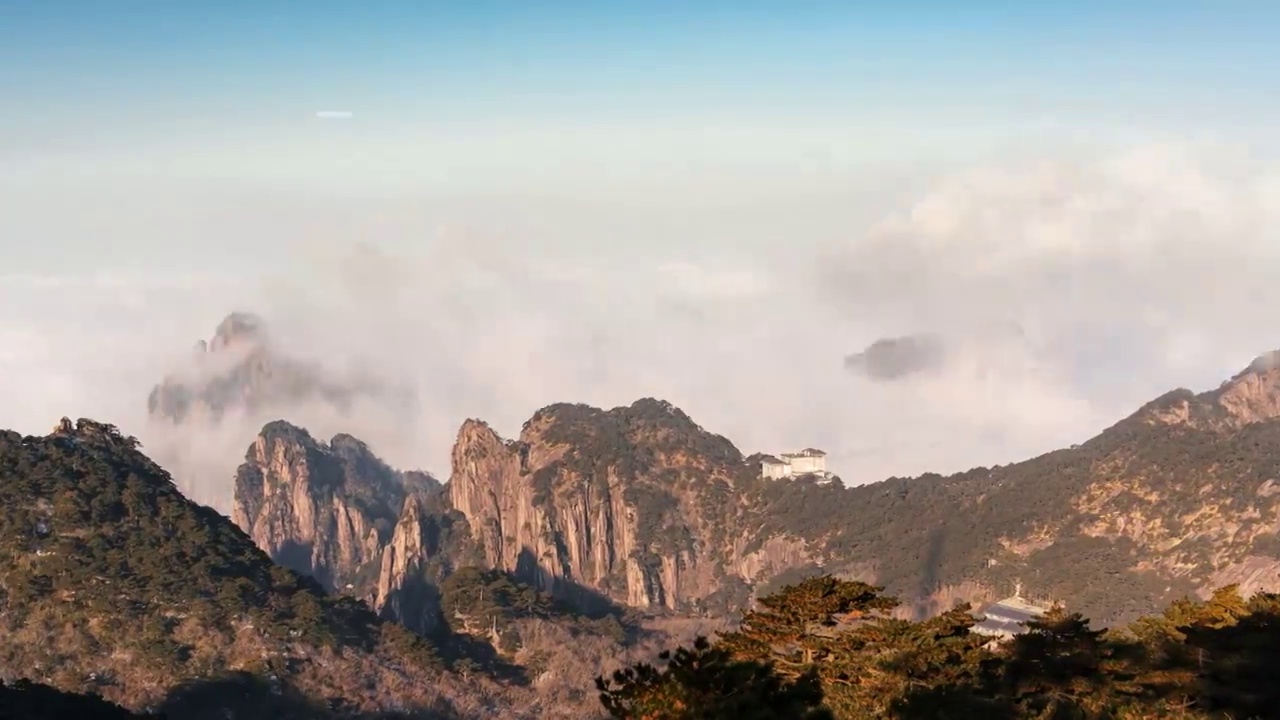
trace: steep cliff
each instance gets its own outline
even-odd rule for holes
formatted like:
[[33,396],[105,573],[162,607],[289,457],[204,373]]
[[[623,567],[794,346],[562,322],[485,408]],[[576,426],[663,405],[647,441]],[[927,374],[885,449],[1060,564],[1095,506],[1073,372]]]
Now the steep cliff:
[[750,583],[810,558],[804,542],[784,532],[758,543],[755,493],[758,472],[727,439],[706,431],[669,403],[646,398],[628,406],[605,411],[581,405],[556,404],[539,411],[524,426],[518,440],[506,441],[481,421],[469,420],[462,426],[452,455],[453,473],[449,485],[453,505],[466,516],[490,566],[508,571],[540,588],[586,602],[597,595],[640,608],[728,613],[749,599]]
[[366,594],[371,596],[371,604],[386,617],[394,619],[421,634],[435,634],[444,628],[446,620],[442,616],[439,586],[442,580],[460,567],[478,565],[484,561],[472,540],[465,517],[449,507],[446,491],[437,484],[431,491],[409,494],[390,540],[382,550],[376,583]]
[[233,521],[252,537],[256,544],[282,565],[313,577],[331,589],[351,584],[366,564],[376,561],[391,535],[407,493],[397,474],[376,458],[362,442],[341,434],[325,446],[304,430],[279,420],[264,427],[237,472]]
[[313,438],[308,432],[281,420],[266,425],[249,449],[237,473],[232,518],[274,561],[318,580],[324,587],[365,599],[376,610],[426,635],[439,627],[439,609],[433,585],[457,563],[475,559],[469,552],[467,525],[448,505],[444,487],[424,472],[396,472],[376,457],[365,444],[347,435],[337,435],[327,445]]

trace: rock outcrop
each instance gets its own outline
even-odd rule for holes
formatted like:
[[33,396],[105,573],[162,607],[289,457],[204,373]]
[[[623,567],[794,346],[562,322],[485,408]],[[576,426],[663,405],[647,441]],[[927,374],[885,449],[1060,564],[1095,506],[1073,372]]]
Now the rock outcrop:
[[747,601],[751,584],[788,565],[809,560],[804,542],[781,532],[767,543],[754,543],[753,496],[759,473],[726,438],[707,432],[669,403],[647,399],[608,411],[577,405],[553,405],[538,412],[526,423],[517,441],[505,441],[484,423],[472,419],[462,425],[453,453],[453,473],[449,485],[453,506],[466,516],[488,564],[557,594],[589,600],[594,594],[638,608],[719,612]]
[[464,520],[448,508],[444,488],[436,479],[422,472],[396,472],[376,457],[365,444],[348,435],[336,435],[328,444],[315,440],[307,431],[279,420],[265,426],[248,451],[237,473],[232,520],[278,563],[314,578],[328,589],[364,599],[377,611],[427,635],[440,627],[434,584],[460,562],[474,561]]
[[379,559],[404,502],[405,490],[396,473],[379,461],[363,443],[348,436],[336,436],[328,445],[318,442],[305,431],[281,421],[268,424],[250,448],[236,477],[236,500],[231,518],[265,551],[280,564],[313,577],[332,590],[352,583],[366,565]]
[[465,517],[448,507],[448,497],[438,483],[430,492],[409,492],[390,540],[382,550],[376,584],[369,592],[372,605],[386,617],[394,619],[421,634],[433,634],[442,629],[439,586],[442,579],[461,566],[479,566],[484,562],[472,540]]
[[552,406],[533,416],[516,440],[504,441],[480,421],[466,422],[454,451],[450,496],[469,521],[488,563],[550,588],[584,588],[634,606],[688,611],[818,572],[832,572],[885,585],[918,613],[929,613],[960,599],[980,604],[1008,594],[1018,581],[1034,593],[1059,598],[1102,623],[1122,622],[1186,594],[1201,594],[1226,581],[1245,583],[1250,590],[1280,589],[1280,409],[1280,367],[1270,353],[1210,392],[1171,391],[1086,442],[1014,464],[939,476],[897,478],[853,488],[804,480],[762,481],[727,440],[711,435],[666,403],[647,401],[605,412],[580,406]]
[[268,424],[250,448],[237,476],[233,520],[279,563],[312,576],[328,588],[365,599],[373,608],[426,634],[438,628],[438,582],[459,566],[472,565],[500,570],[589,610],[617,603],[658,611],[729,613],[749,600],[752,587],[788,568],[815,560],[805,540],[786,532],[758,535],[758,472],[727,439],[705,431],[671,404],[643,399],[630,406],[606,411],[579,405],[554,405],[535,414],[517,441],[505,441],[483,422],[471,420],[462,425],[453,454],[454,475],[446,487],[421,473],[398,473],[380,462],[359,440],[339,435],[326,445],[284,421]]

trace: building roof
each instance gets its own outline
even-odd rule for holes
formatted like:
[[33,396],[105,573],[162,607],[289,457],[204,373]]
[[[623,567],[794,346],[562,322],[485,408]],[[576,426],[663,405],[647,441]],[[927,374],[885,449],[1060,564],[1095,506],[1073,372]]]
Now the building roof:
[[1047,612],[1048,608],[1015,595],[1000,601],[983,610],[984,619],[973,626],[973,632],[986,635],[1007,636],[1018,634],[1026,631],[1025,623],[1040,617]]
[[760,457],[760,461],[762,464],[779,465],[787,465],[787,462],[770,455],[764,455]]
[[818,449],[812,448],[807,448],[797,452],[785,453],[781,456],[784,458],[807,457],[824,457],[828,454]]

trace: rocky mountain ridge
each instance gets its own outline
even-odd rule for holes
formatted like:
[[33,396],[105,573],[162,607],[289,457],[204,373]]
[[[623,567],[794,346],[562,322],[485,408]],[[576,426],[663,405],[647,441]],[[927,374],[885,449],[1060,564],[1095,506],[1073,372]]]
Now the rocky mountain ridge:
[[479,560],[471,551],[464,518],[448,507],[443,485],[426,473],[393,471],[372,453],[365,444],[348,435],[336,435],[328,444],[316,440],[305,430],[280,421],[267,424],[248,451],[237,473],[233,521],[276,561],[289,568],[314,578],[327,590],[345,592],[363,600],[376,610],[427,636],[439,629],[441,620],[429,588],[456,566]]
[[[1247,593],[1280,587],[1280,506],[1273,497],[1280,472],[1280,370],[1269,353],[1212,391],[1197,394],[1184,388],[1169,392],[1082,444],[1009,465],[975,469],[947,477],[933,475],[819,492],[830,497],[829,504],[853,509],[814,514],[809,521],[774,521],[781,528],[809,527],[807,536],[830,564],[861,556],[874,561],[865,574],[910,598],[925,598],[925,611],[938,611],[945,603],[927,602],[932,596],[982,601],[1007,593],[1017,580],[1045,595],[1063,600],[1101,622],[1122,622],[1178,596],[1237,581]],[[794,488],[774,487],[775,511],[794,501]]]
[[609,411],[568,404],[546,407],[527,422],[519,440],[504,440],[480,420],[464,422],[454,448],[454,475],[444,487],[420,473],[399,473],[383,465],[361,442],[340,435],[327,445],[283,421],[268,424],[248,452],[237,476],[233,519],[281,564],[317,578],[328,588],[362,597],[378,610],[419,630],[433,624],[406,616],[405,594],[422,597],[454,568],[473,564],[504,571],[540,590],[569,599],[588,612],[615,603],[656,611],[729,613],[749,596],[750,582],[763,573],[776,574],[795,562],[797,553],[784,539],[753,545],[747,520],[725,522],[737,488],[758,484],[757,472],[726,439],[709,434],[672,405],[649,399]]
[[749,585],[760,575],[780,572],[797,558],[787,535],[752,548],[751,487],[758,483],[758,472],[727,439],[704,430],[671,404],[645,398],[629,406],[605,411],[582,405],[559,404],[542,409],[525,424],[518,439],[505,441],[481,421],[464,422],[453,452],[449,490],[453,505],[467,517],[490,565],[529,579],[538,587],[554,592],[589,591],[633,607],[682,612],[729,612],[747,599]]
[[[1266,355],[1215,390],[1198,394],[1179,389],[1158,398],[1085,443],[1010,465],[975,469],[945,477],[931,474],[848,488],[805,479],[768,482],[731,442],[702,428],[671,404],[649,398],[611,411],[562,403],[536,412],[515,439],[504,439],[480,420],[464,422],[452,453],[453,471],[430,518],[449,517],[459,543],[442,554],[420,548],[422,517],[384,511],[350,521],[341,556],[346,578],[377,555],[386,570],[362,592],[393,618],[383,594],[415,573],[424,588],[435,582],[409,565],[444,564],[454,551],[581,604],[610,601],[657,613],[730,615],[761,589],[826,571],[884,584],[916,615],[934,613],[960,599],[982,604],[1009,594],[1017,580],[1038,594],[1059,598],[1103,622],[1122,622],[1183,595],[1228,582],[1241,582],[1246,592],[1275,588],[1280,566],[1280,369]],[[375,524],[406,529],[396,544],[379,531],[376,553],[369,534]],[[307,542],[302,520],[293,519],[295,540]],[[266,515],[283,517],[294,511],[281,506]]]

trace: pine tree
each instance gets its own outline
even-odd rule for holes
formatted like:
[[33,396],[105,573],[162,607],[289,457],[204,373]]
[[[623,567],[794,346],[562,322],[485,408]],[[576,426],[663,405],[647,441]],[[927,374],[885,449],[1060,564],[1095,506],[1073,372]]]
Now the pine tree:
[[993,656],[983,648],[990,639],[971,633],[975,621],[968,605],[960,605],[947,612],[921,622],[890,618],[878,618],[851,627],[838,634],[829,663],[821,667],[821,677],[828,705],[839,718],[877,718],[889,716],[931,718],[956,717],[992,717],[978,691],[984,666]]
[[1200,690],[1200,678],[1208,660],[1207,647],[1189,640],[1188,631],[1200,638],[1206,637],[1206,632],[1233,626],[1250,612],[1249,604],[1240,596],[1237,585],[1229,585],[1215,591],[1207,601],[1201,601],[1185,598],[1174,602],[1160,615],[1141,618],[1130,627],[1129,632],[1145,651],[1145,669],[1141,681],[1147,688],[1150,695],[1165,698],[1167,702],[1185,705],[1193,704]]
[[719,720],[723,718],[742,720],[831,720],[831,714],[821,706],[822,691],[815,677],[807,675],[791,681],[780,678],[767,663],[734,660],[726,651],[711,647],[707,639],[699,637],[692,649],[680,648],[673,654],[665,652],[660,656],[667,666],[660,670],[646,663],[615,672],[611,680],[596,678],[601,702],[611,717],[621,720]]
[[1280,594],[1258,593],[1246,605],[1246,612],[1239,615],[1235,604],[1228,605],[1229,613],[1206,612],[1204,617],[1189,625],[1180,628],[1194,657],[1194,669],[1198,678],[1197,703],[1205,710],[1220,712],[1235,717],[1276,717],[1276,708],[1280,708],[1280,684],[1275,681],[1276,668],[1280,665]]
[[1094,630],[1083,616],[1055,607],[1042,617],[1028,622],[1026,633],[1014,637],[1007,645],[1008,655],[1002,665],[994,696],[1004,696],[1014,703],[1020,717],[1073,718],[1113,718],[1115,709],[1143,696],[1139,659],[1123,650],[1124,644],[1106,639],[1104,630]]
[[840,580],[831,576],[819,576],[785,587],[776,594],[760,599],[758,608],[747,612],[737,630],[722,635],[717,645],[738,659],[771,662],[781,677],[794,679],[804,675],[829,659],[836,627],[866,619],[877,613],[887,612],[897,606],[897,599],[879,595],[884,589],[861,582]]

